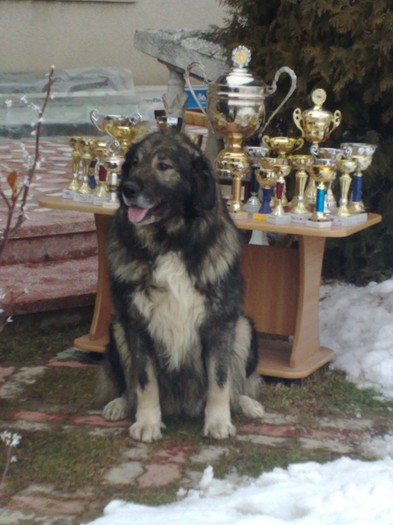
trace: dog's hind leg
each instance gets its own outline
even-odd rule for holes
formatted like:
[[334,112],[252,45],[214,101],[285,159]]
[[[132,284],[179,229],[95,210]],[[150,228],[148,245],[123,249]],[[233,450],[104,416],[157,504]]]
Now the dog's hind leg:
[[137,402],[136,421],[129,429],[131,437],[138,441],[149,442],[162,438],[161,430],[164,426],[161,420],[161,414],[158,384],[155,369],[151,360],[149,358],[145,368],[146,376],[144,381],[139,380],[136,390],[137,394]]
[[119,322],[115,322],[111,325],[109,342],[105,356],[105,364],[103,372],[102,383],[101,389],[112,393],[111,397],[118,396],[105,405],[102,414],[105,419],[113,421],[124,419],[128,416],[130,411],[129,398],[127,394],[128,389],[125,373],[129,376],[130,372],[130,357],[128,352],[123,329]]
[[240,317],[237,323],[236,327],[233,351],[232,369],[233,383],[232,401],[236,407],[240,408],[241,412],[247,417],[254,418],[262,418],[264,414],[263,406],[254,398],[259,397],[261,383],[261,379],[255,370],[256,368],[258,356],[256,335],[253,326],[247,317]]

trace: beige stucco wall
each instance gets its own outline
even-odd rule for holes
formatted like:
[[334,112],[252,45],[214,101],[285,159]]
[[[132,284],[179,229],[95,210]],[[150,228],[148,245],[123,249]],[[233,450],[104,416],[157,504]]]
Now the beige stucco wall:
[[27,71],[48,70],[52,64],[59,68],[90,67],[117,67],[131,69],[135,85],[143,85],[166,84],[168,77],[167,69],[152,58],[135,49],[133,45],[134,31],[139,28],[184,29],[206,28],[213,24],[220,25],[225,15],[225,11],[218,0],[137,0],[133,3],[99,2],[81,2],[70,0],[0,0],[0,71]]

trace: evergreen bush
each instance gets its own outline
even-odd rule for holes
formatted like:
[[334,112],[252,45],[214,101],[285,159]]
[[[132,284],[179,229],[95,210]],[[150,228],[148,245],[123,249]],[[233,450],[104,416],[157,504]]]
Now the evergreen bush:
[[[296,106],[304,110],[312,106],[310,95],[314,88],[323,87],[329,96],[324,106],[331,111],[340,109],[343,117],[341,125],[324,145],[337,148],[341,142],[370,142],[378,145],[372,165],[363,175],[363,199],[368,210],[383,214],[383,220],[381,224],[339,241],[328,241],[323,273],[326,278],[342,278],[357,284],[383,280],[393,275],[393,78],[392,71],[393,16],[391,0],[219,0],[227,9],[227,17],[222,28],[215,28],[213,37],[220,40],[229,53],[236,45],[244,44],[252,50],[251,69],[270,84],[277,69],[284,65],[291,67],[298,75],[298,85],[295,94],[265,132],[271,134],[299,134],[292,121],[292,113]],[[274,106],[280,95],[274,95],[267,101]],[[279,90],[284,91],[286,87],[284,79]]]

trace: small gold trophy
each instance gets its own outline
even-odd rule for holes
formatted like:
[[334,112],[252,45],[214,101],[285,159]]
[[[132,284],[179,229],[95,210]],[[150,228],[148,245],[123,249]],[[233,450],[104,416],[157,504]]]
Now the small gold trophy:
[[[327,213],[331,213],[335,214],[337,210],[337,203],[332,190],[336,177],[336,172],[335,172],[329,184],[328,182],[327,189],[325,199],[325,206]],[[330,159],[335,162],[342,158],[344,154],[342,150],[338,148],[320,147],[318,150],[318,155],[317,155],[319,159]]]
[[355,161],[356,163],[356,170],[353,176],[352,192],[351,201],[349,205],[349,209],[352,214],[361,214],[365,212],[365,207],[362,198],[362,179],[363,171],[367,169],[370,165],[377,146],[372,144],[360,143],[342,143],[341,147],[347,157]]
[[331,217],[325,214],[325,205],[326,185],[330,183],[336,170],[336,163],[330,159],[317,159],[315,163],[310,168],[310,174],[317,184],[317,189],[315,209],[307,223],[307,225],[318,227],[329,227],[332,223]]
[[337,159],[337,168],[342,174],[339,179],[340,187],[340,193],[339,206],[333,218],[335,224],[344,225],[349,225],[353,223],[353,217],[348,207],[348,196],[351,182],[351,178],[350,174],[354,172],[357,166],[357,162],[349,158]]
[[75,193],[78,189],[80,185],[80,179],[81,153],[81,145],[82,137],[73,136],[69,138],[69,143],[72,148],[72,178],[67,188],[63,188],[62,195],[63,198],[72,199]]
[[[260,169],[256,173],[257,180],[260,185],[262,189],[262,201],[261,206],[258,212],[258,215],[269,215],[273,212],[271,204],[273,197],[274,189],[276,185],[277,181],[277,177],[275,172],[274,167],[276,163],[276,159],[271,157],[266,157],[264,158],[260,158],[259,161]],[[254,218],[258,218],[257,216]]]
[[295,195],[291,203],[292,208],[290,213],[297,217],[291,217],[296,222],[302,222],[311,214],[306,206],[304,197],[306,184],[308,179],[308,175],[307,173],[313,163],[313,155],[303,155],[299,154],[297,155],[290,155],[288,158],[292,166],[296,170],[295,179],[296,177]]
[[250,195],[249,199],[243,207],[243,210],[248,212],[252,214],[257,213],[260,209],[261,204],[258,197],[259,181],[257,173],[260,168],[259,160],[262,158],[267,156],[270,150],[265,146],[247,146],[243,149],[249,161],[251,166],[251,170],[249,183]]

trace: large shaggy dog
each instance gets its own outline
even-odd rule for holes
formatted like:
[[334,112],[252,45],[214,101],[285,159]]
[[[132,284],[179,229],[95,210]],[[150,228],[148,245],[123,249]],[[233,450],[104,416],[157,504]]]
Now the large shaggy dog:
[[219,439],[234,435],[235,429],[231,422],[231,408],[252,417],[262,417],[263,407],[254,399],[259,382],[255,369],[257,361],[256,339],[251,322],[242,315],[242,280],[239,270],[239,242],[238,233],[227,213],[219,192],[219,188],[208,162],[199,149],[183,134],[152,133],[131,147],[125,158],[118,194],[120,206],[115,216],[109,237],[108,254],[111,289],[116,313],[106,354],[105,375],[117,389],[116,397],[105,406],[103,414],[107,420],[117,420],[135,413],[135,423],[129,428],[133,439],[149,442],[161,438],[162,413],[193,417],[204,415],[204,435]]

